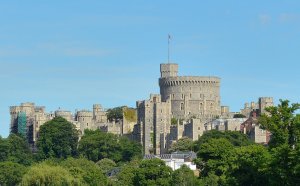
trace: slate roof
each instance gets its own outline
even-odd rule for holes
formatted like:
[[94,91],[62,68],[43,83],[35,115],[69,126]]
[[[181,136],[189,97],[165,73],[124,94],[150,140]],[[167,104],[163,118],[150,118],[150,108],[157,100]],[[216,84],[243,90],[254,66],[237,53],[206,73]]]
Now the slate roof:
[[148,154],[144,155],[144,159],[151,159],[155,158],[164,159],[178,159],[191,160],[195,160],[193,159],[197,158],[196,153],[192,151],[188,152],[176,152],[169,154],[162,154],[158,155]]

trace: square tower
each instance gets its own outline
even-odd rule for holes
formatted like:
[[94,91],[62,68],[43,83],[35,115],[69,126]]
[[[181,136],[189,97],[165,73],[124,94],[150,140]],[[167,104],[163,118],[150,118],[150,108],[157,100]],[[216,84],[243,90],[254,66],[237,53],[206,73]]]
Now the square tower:
[[160,66],[161,78],[170,77],[176,77],[178,73],[178,64],[170,63],[166,64],[160,64]]
[[265,109],[268,107],[273,106],[274,106],[273,98],[271,97],[260,97],[259,100],[259,108],[260,114],[262,114],[267,113]]

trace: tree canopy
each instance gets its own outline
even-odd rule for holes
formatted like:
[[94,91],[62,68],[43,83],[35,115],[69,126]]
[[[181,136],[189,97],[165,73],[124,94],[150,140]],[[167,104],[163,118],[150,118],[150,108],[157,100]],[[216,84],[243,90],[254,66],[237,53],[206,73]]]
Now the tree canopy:
[[246,135],[241,133],[237,131],[224,131],[213,130],[205,132],[195,143],[194,146],[194,150],[197,152],[202,144],[206,143],[212,140],[213,139],[217,139],[224,138],[228,140],[232,145],[237,146],[244,146],[253,144],[254,142],[249,139]]
[[134,185],[149,186],[158,186],[156,185],[163,186],[167,186],[171,184],[172,178],[172,169],[166,165],[164,161],[155,158],[155,159],[148,160],[144,160],[140,163],[139,168],[138,168],[134,178]]
[[10,161],[18,163],[25,165],[29,165],[32,163],[33,159],[32,154],[26,139],[24,137],[11,133],[7,139],[0,138],[0,161]]
[[0,185],[6,185],[11,186],[18,185],[21,181],[24,174],[26,173],[27,169],[25,166],[17,163],[11,162],[0,162]]
[[176,142],[172,144],[169,150],[169,152],[182,151],[192,151],[193,149],[193,144],[194,146],[193,140],[187,137],[184,137],[180,139]]
[[300,152],[299,140],[300,138],[300,115],[295,113],[300,109],[300,104],[290,104],[288,100],[281,100],[278,106],[266,108],[267,113],[262,115],[259,120],[262,128],[271,132],[272,136],[269,144],[270,152],[272,156],[270,163],[270,167],[272,167],[272,171],[270,171],[271,182],[272,184],[287,185],[292,185],[300,182],[299,176],[300,176],[299,168]]
[[117,107],[110,109],[107,110],[107,118],[109,121],[113,121],[113,120],[117,121],[122,119],[123,117],[123,110],[124,106],[120,107]]
[[240,114],[234,114],[233,118],[246,118],[246,116],[242,114],[238,113]]
[[196,176],[195,176],[193,171],[188,167],[186,165],[182,165],[179,169],[175,170],[172,174],[172,178],[171,185],[176,186],[180,185],[181,186],[193,186],[200,185],[200,180],[198,180]]
[[74,178],[78,179],[81,183],[85,183],[87,185],[106,185],[107,183],[107,179],[103,173],[103,171],[93,162],[83,158],[77,159],[71,158],[69,158],[60,163],[62,167],[69,171],[69,172]]
[[90,160],[96,162],[104,158],[108,158],[116,162],[125,161],[129,161],[136,156],[141,157],[142,152],[141,145],[136,142],[130,140],[125,137],[118,137],[117,135],[109,133],[105,133],[99,130],[92,131],[86,130],[84,135],[83,135],[81,140],[80,140],[78,149],[80,154]]
[[38,164],[31,167],[30,168],[27,173],[23,176],[22,180],[21,185],[28,186],[32,186],[51,185],[63,185],[67,186],[80,185],[85,185],[85,184],[81,182],[70,174],[67,170],[60,166],[49,165],[45,163],[40,163],[42,164]]
[[63,118],[61,117],[56,117],[50,121],[47,122],[40,127],[40,131],[39,136],[37,143],[39,157],[42,159],[51,158],[66,158],[72,156],[76,156],[77,154],[78,136],[78,131],[76,130],[74,125]]

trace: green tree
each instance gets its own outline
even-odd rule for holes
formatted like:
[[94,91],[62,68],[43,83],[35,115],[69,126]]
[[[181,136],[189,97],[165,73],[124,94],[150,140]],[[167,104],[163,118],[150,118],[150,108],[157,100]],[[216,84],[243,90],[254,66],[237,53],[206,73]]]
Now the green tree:
[[101,160],[96,163],[98,166],[102,171],[102,172],[106,174],[111,170],[116,167],[117,167],[117,165],[114,161],[107,158],[105,158]]
[[195,177],[194,172],[185,165],[182,165],[181,168],[178,169],[173,172],[172,177],[172,186],[195,186],[200,185],[200,183],[196,176]]
[[4,139],[0,137],[0,162],[5,161],[7,161],[9,154],[9,144],[7,139]]
[[140,163],[139,168],[136,173],[134,179],[134,185],[149,186],[167,186],[171,184],[172,178],[172,170],[170,167],[166,166],[164,161],[155,158],[155,159],[148,160],[144,160]]
[[231,144],[238,147],[239,146],[244,146],[253,144],[253,140],[252,142],[246,135],[241,133],[237,131],[226,131],[210,130],[212,131],[205,132],[194,144],[194,150],[197,152],[201,146],[201,145],[210,141],[213,139],[217,139],[224,138],[228,140]]
[[246,118],[246,116],[242,114],[236,114],[232,117],[235,118]]
[[29,165],[31,164],[33,160],[32,158],[32,154],[28,144],[26,138],[23,137],[15,134],[12,134],[8,137],[9,151],[8,161],[11,161],[25,165]]
[[193,140],[187,137],[184,137],[180,139],[176,142],[172,144],[169,150],[169,152],[182,151],[192,151],[193,149]]
[[223,185],[227,181],[228,177],[228,173],[231,168],[232,164],[230,163],[232,162],[231,158],[233,157],[234,153],[234,147],[227,139],[221,138],[219,139],[212,139],[209,141],[201,145],[199,151],[197,152],[197,156],[196,163],[198,167],[201,171],[201,177],[205,177],[209,175],[214,175],[218,176],[219,182],[219,184]]
[[300,130],[300,116],[299,114],[295,114],[296,111],[300,109],[300,104],[294,104],[290,105],[288,100],[280,100],[280,104],[277,106],[269,107],[265,109],[268,113],[269,114],[262,114],[262,115],[259,119],[259,123],[261,124],[261,128],[265,129],[271,132],[272,133],[272,137],[269,143],[270,148],[271,147],[278,147],[281,145],[287,144],[291,147],[289,148],[294,148],[299,144]]
[[118,136],[111,133],[105,133],[99,130],[93,131],[85,130],[85,133],[80,140],[78,149],[80,154],[84,157],[95,162],[96,162],[104,158],[109,158],[117,162],[122,160],[121,147],[118,142]]
[[117,174],[117,178],[116,185],[129,186],[135,185],[134,184],[134,178],[138,170],[140,162],[139,160],[132,160],[132,161],[128,163],[121,166],[120,172]]
[[242,185],[246,186],[257,185],[269,185],[269,177],[268,173],[269,169],[269,164],[271,160],[271,156],[267,149],[263,145],[253,145],[240,147],[235,149],[234,155],[235,157],[232,163],[233,165],[230,171],[230,185]]
[[36,186],[47,185],[51,186],[60,185],[68,186],[79,185],[86,185],[85,183],[81,183],[78,179],[74,178],[67,170],[59,166],[55,166],[49,165],[45,163],[40,163],[42,164],[38,164],[31,167],[30,168],[27,173],[23,176],[22,180],[21,185],[26,186]]
[[108,158],[116,162],[125,161],[129,161],[136,156],[141,157],[141,145],[124,137],[118,137],[117,135],[110,133],[105,133],[99,130],[94,131],[86,130],[85,133],[79,143],[78,149],[81,155],[92,161],[96,162],[104,158]]
[[8,138],[5,139],[1,138],[0,139],[0,161],[10,161],[18,163],[25,165],[29,165],[31,164],[33,160],[31,151],[27,142],[25,138],[16,134],[10,134]]
[[299,155],[300,148],[299,144],[300,134],[300,115],[296,114],[300,107],[298,103],[290,105],[288,100],[280,100],[279,106],[275,106],[266,108],[267,114],[263,114],[259,119],[262,128],[271,132],[272,136],[269,145],[270,151],[272,158],[270,164],[270,176],[271,184],[286,185],[294,185],[299,182],[299,172],[297,167],[299,167],[300,153]]
[[77,154],[78,136],[78,131],[76,130],[74,125],[63,118],[61,117],[56,117],[50,121],[46,122],[45,124],[40,127],[40,131],[39,138],[37,142],[38,152],[40,158],[43,159],[54,157],[55,158],[66,158],[72,156],[76,156]]
[[25,166],[17,163],[11,162],[0,162],[0,185],[14,186],[19,184],[21,182],[22,178],[22,176],[26,173],[26,169],[27,170]]
[[123,162],[126,161],[126,162],[131,161],[131,160],[136,158],[141,159],[142,157],[142,147],[140,143],[131,140],[126,137],[120,137],[119,139],[119,143],[121,147],[122,160]]
[[108,109],[107,112],[107,117],[109,121],[115,120],[116,121],[121,120],[123,117],[123,108],[126,106],[121,106],[123,107],[117,107],[112,109]]
[[71,158],[69,158],[60,163],[60,166],[64,167],[74,178],[78,179],[81,183],[85,183],[88,185],[106,185],[107,183],[107,179],[103,173],[103,171],[93,162],[83,158],[77,159]]

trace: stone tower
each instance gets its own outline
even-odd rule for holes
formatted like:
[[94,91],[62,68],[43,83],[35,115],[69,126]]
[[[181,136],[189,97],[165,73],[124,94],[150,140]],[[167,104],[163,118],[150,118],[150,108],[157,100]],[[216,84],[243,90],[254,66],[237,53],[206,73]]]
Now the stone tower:
[[83,132],[86,129],[92,129],[94,124],[93,117],[93,113],[91,111],[85,110],[80,110],[82,111],[78,111],[76,115],[77,118],[76,118],[79,123],[80,123],[80,127],[82,130]]
[[107,122],[107,118],[106,113],[100,104],[94,104],[93,107],[93,119],[95,122],[96,123],[103,123]]
[[156,94],[151,94],[149,100],[139,101],[137,103],[137,111],[138,115],[137,122],[140,126],[140,132],[141,136],[140,137],[143,147],[144,154],[163,154],[168,152],[169,147],[168,140],[170,132],[171,117],[171,105],[170,101],[162,102],[161,100],[161,96]]
[[178,64],[173,64],[170,63],[166,64],[161,64],[160,67],[161,76],[162,78],[167,77],[176,77],[178,73]]
[[217,117],[221,115],[220,98],[220,78],[216,77],[204,76],[178,76],[178,64],[161,64],[160,67],[161,76],[159,79],[160,92],[162,101],[164,102],[168,99],[171,99],[172,117],[179,119],[188,119],[192,118],[209,119]]
[[262,114],[266,113],[265,108],[272,106],[274,106],[273,98],[271,97],[260,97],[259,100],[259,108],[260,114]]

